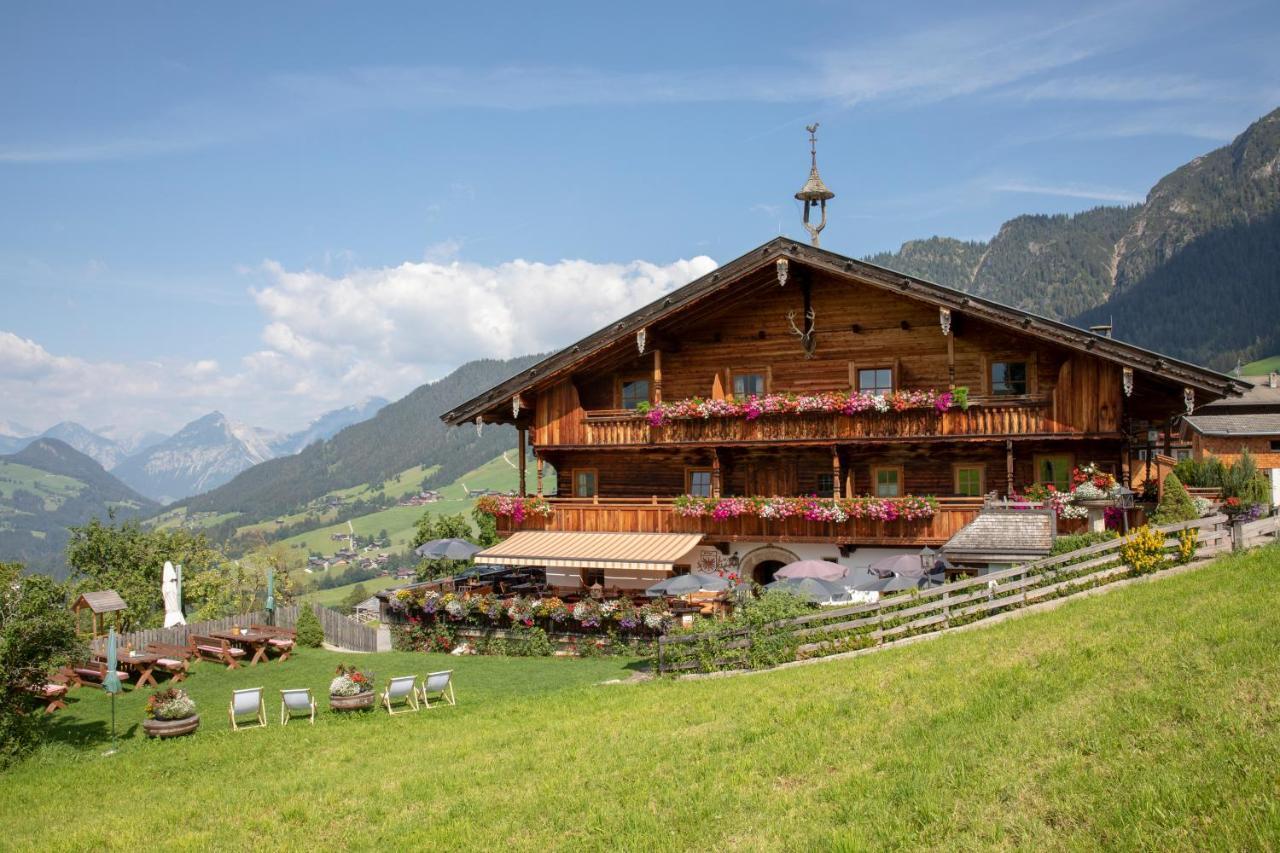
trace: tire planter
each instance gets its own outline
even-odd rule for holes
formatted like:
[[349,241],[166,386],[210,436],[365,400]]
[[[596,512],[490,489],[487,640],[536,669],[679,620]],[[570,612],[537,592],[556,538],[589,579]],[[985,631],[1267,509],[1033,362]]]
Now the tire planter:
[[158,738],[168,738],[186,735],[196,731],[200,722],[200,716],[197,714],[183,719],[171,720],[144,719],[142,724],[147,737]]
[[375,692],[369,691],[364,693],[348,696],[342,696],[330,695],[329,702],[331,710],[342,711],[363,710],[373,707],[376,697]]

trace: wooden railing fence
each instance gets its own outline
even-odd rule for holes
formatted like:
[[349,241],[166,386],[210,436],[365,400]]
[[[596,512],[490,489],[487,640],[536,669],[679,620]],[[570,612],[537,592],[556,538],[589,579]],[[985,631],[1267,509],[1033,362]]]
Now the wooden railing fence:
[[[226,630],[236,626],[268,623],[268,614],[263,609],[212,620],[207,620],[180,626],[133,631],[118,636],[122,648],[129,644],[138,649],[150,643],[186,645],[191,635],[204,635],[210,632]],[[318,604],[310,604],[320,623],[328,643],[355,651],[370,652],[377,651],[377,629],[360,624],[337,612]],[[274,625],[292,628],[296,625],[300,604],[277,607]],[[96,644],[100,646],[103,641],[100,637]]]
[[[813,656],[875,645],[912,635],[932,633],[1087,589],[1127,577],[1131,567],[1120,563],[1119,551],[1125,541],[1121,538],[1007,569],[938,586],[912,595],[897,595],[875,602],[833,609],[759,626],[698,634],[664,636],[657,641],[658,672],[676,672],[701,668],[710,663],[712,668],[740,664],[761,635],[784,633],[795,642],[797,655]],[[1177,533],[1188,528],[1198,529],[1197,559],[1233,549],[1235,538],[1225,515],[1214,516],[1156,528],[1164,535],[1166,551],[1178,547]],[[1280,526],[1276,519],[1266,519],[1247,528],[1246,540],[1257,542],[1276,536]],[[716,654],[731,653],[708,661],[698,657],[697,646],[708,642]]]

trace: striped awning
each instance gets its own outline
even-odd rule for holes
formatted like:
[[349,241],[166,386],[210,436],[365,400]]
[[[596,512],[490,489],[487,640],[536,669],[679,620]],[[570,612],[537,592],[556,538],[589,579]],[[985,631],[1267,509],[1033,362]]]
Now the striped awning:
[[585,532],[519,531],[500,543],[474,555],[474,563],[516,566],[535,566],[565,568],[630,569],[645,571],[671,570],[674,564],[690,554],[703,539],[701,534],[624,533]]

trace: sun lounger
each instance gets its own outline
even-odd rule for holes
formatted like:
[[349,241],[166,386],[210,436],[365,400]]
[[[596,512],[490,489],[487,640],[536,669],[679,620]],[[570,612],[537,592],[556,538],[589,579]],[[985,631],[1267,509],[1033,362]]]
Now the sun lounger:
[[452,683],[452,670],[429,673],[420,690],[422,704],[429,708],[432,707],[430,699],[434,699],[438,702],[443,701],[451,705],[456,705],[456,700]]
[[[265,704],[262,687],[234,691],[228,710],[229,718],[233,730],[238,730],[242,728],[254,728],[265,727],[267,723]],[[246,716],[251,714],[255,716],[256,724],[243,726],[238,723],[238,718]]]
[[[417,687],[417,676],[406,676],[391,679],[384,690],[382,697],[383,706],[393,715],[400,713],[420,710]],[[392,706],[398,703],[404,703],[404,707],[398,711]]]
[[309,688],[301,688],[297,689],[281,689],[281,724],[286,726],[293,712],[308,714],[310,723],[314,724],[316,704],[313,697],[312,692]]

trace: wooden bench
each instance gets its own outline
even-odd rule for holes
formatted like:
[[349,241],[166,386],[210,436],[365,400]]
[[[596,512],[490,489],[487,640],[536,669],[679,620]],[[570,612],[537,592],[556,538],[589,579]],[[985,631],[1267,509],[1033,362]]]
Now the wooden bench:
[[[107,672],[105,662],[85,662],[73,665],[69,669],[69,677],[71,685],[77,687],[87,686],[101,688],[106,678]],[[129,673],[117,670],[117,675],[123,683],[129,679]]]
[[174,682],[184,681],[189,671],[189,662],[194,655],[190,647],[181,645],[160,643],[150,643],[146,646],[145,651],[159,656],[156,667],[169,674]]
[[296,643],[296,629],[256,624],[250,626],[252,630],[273,635],[268,644],[271,649],[280,653],[279,660],[283,661],[288,659]]
[[47,679],[44,685],[28,688],[24,691],[36,699],[44,708],[45,713],[52,713],[66,706],[65,698],[74,681],[74,675],[70,667],[64,667]]
[[201,660],[209,660],[222,663],[231,669],[240,668],[238,658],[245,656],[245,650],[231,644],[229,640],[200,635],[192,635],[189,639],[191,654]]

